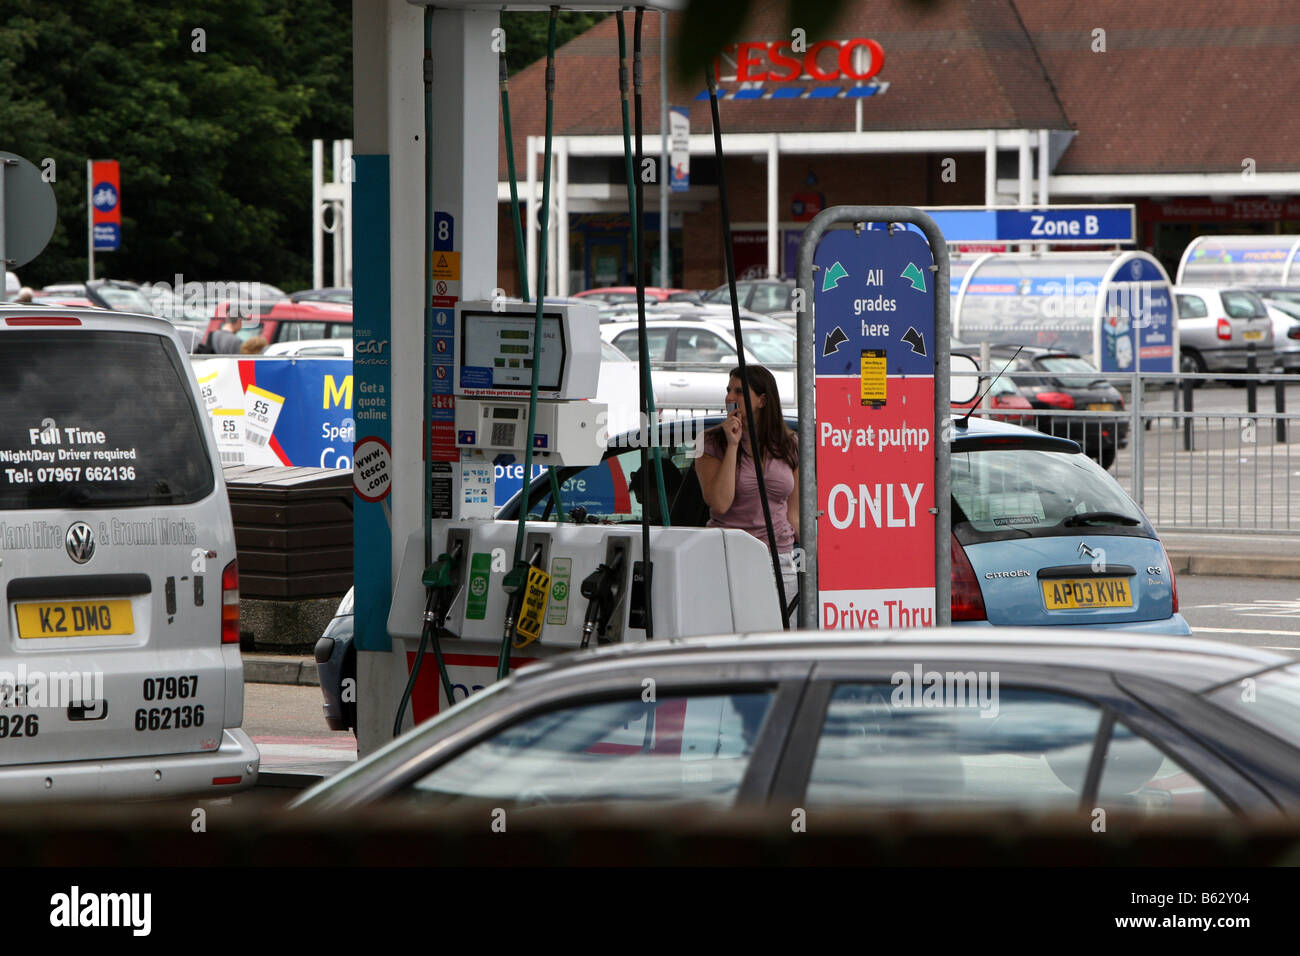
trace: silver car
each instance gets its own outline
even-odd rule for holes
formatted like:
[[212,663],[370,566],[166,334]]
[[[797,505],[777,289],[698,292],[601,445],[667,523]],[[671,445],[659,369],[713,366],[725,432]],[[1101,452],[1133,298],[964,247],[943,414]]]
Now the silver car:
[[1257,370],[1266,371],[1274,364],[1274,332],[1268,309],[1257,293],[1243,288],[1180,285],[1173,287],[1177,308],[1180,349],[1180,370],[1185,373],[1224,372],[1246,372],[1253,345]]
[[1266,298],[1265,302],[1271,316],[1274,336],[1274,367],[1282,371],[1291,372],[1300,371],[1300,302],[1280,299]]

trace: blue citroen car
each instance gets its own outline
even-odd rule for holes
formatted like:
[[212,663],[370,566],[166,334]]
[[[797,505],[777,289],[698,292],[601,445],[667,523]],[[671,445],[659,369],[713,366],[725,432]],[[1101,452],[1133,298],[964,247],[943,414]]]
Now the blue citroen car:
[[952,509],[952,622],[996,626],[1078,626],[1185,636],[1192,632],[1178,610],[1177,587],[1167,554],[1145,514],[1107,471],[1081,452],[1077,443],[1006,423],[972,419],[963,428],[957,420],[951,448]]

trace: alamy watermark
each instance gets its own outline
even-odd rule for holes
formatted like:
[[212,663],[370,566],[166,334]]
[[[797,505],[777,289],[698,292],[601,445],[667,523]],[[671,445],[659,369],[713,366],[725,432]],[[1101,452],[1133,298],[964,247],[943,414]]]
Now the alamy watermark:
[[0,708],[65,708],[76,705],[89,707],[104,701],[104,676],[102,671],[56,671],[28,670],[25,664],[20,663],[14,671],[0,670]]
[[896,671],[889,680],[894,687],[890,700],[892,706],[902,708],[971,708],[980,710],[980,718],[993,718],[999,714],[999,671],[948,671],[924,670],[923,665],[917,662],[910,671]]
[[183,319],[189,316],[205,318],[212,315],[215,308],[222,303],[229,303],[229,316],[241,318],[252,318],[259,314],[261,306],[280,299],[279,295],[269,294],[264,286],[257,282],[210,282],[186,281],[183,275],[178,273],[172,282],[144,283],[139,290],[149,301],[154,314],[171,319]]

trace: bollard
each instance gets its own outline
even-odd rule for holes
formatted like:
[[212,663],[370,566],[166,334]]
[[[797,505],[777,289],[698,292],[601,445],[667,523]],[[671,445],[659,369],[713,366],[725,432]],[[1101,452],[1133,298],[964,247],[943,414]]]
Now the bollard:
[[[1280,378],[1275,380],[1275,413],[1280,416],[1284,415],[1286,410],[1285,391],[1285,382]],[[1286,443],[1288,439],[1287,421],[1282,417],[1277,417],[1276,422],[1276,440],[1280,443]]]
[[[1256,391],[1257,385],[1256,380],[1252,377],[1247,382],[1247,412],[1253,414],[1257,412],[1257,395]],[[1253,342],[1248,345],[1247,352],[1247,373],[1252,376],[1257,374],[1256,348]]]
[[1183,411],[1189,416],[1183,419],[1184,426],[1183,441],[1183,450],[1191,451],[1193,446],[1192,435],[1192,420],[1189,414],[1193,412],[1193,393],[1194,383],[1190,380],[1184,380],[1182,384],[1183,398]]

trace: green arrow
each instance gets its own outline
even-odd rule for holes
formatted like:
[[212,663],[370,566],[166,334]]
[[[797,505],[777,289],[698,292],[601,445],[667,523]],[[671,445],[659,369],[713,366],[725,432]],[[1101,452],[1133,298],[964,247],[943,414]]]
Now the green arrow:
[[926,290],[924,275],[920,268],[914,263],[909,262],[909,264],[901,274],[901,277],[909,280],[913,289],[925,292]]
[[826,291],[831,290],[837,287],[839,280],[848,276],[848,272],[837,260],[826,272],[823,283],[822,291]]

